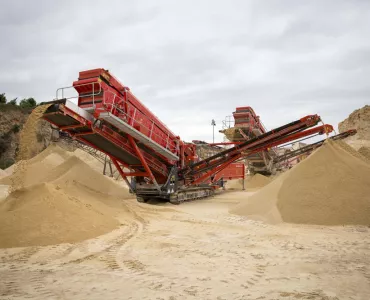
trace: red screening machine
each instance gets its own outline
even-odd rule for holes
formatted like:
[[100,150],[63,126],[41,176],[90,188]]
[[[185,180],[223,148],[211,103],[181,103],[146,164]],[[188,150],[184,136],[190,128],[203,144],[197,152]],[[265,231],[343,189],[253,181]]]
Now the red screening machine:
[[[231,148],[222,151],[205,159],[199,159],[196,153],[196,144],[184,142],[176,135],[162,122],[140,101],[133,94],[130,89],[121,83],[108,71],[103,68],[80,72],[78,80],[70,87],[58,89],[56,100],[48,103],[49,107],[44,113],[43,118],[74,138],[108,155],[132,192],[136,194],[138,201],[145,202],[151,198],[161,198],[176,204],[188,200],[206,197],[213,194],[221,178],[240,178],[245,175],[245,170],[235,170],[235,162],[242,158],[290,141],[315,134],[330,133],[334,128],[330,125],[315,126],[320,122],[320,117],[316,115],[309,115],[240,143]],[[66,97],[68,88],[77,92],[76,97]]]

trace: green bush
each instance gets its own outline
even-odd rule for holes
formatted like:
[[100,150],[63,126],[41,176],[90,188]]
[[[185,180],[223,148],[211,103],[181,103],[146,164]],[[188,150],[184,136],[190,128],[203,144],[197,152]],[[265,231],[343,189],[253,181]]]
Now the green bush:
[[36,100],[34,98],[30,97],[31,98],[26,98],[20,101],[19,105],[17,105],[17,98],[11,99],[13,100],[7,101],[7,99],[5,93],[1,93],[0,96],[0,111],[7,111],[17,109],[22,110],[23,113],[29,113],[30,111],[31,110],[37,106]]
[[34,98],[29,98],[21,100],[19,106],[22,108],[32,108],[36,107],[37,104]]
[[3,94],[0,94],[0,103],[5,104],[7,103],[7,99],[6,98],[5,93],[1,93]]
[[9,105],[13,105],[16,106],[17,104],[17,98],[14,99],[8,102]]

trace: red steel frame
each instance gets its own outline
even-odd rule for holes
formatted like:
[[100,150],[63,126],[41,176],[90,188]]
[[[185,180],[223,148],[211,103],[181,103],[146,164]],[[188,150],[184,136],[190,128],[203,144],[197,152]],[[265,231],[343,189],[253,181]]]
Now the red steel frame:
[[[114,76],[104,69],[97,69],[80,72],[79,79],[72,84],[80,94],[79,101],[79,106],[83,108],[88,107],[95,103],[95,117],[99,118],[99,115],[104,112],[109,112],[121,119],[155,142],[177,155],[179,155],[179,144],[180,138],[167,128],[167,126],[163,123],[142,103],[133,95],[129,88],[120,83]],[[94,88],[98,83],[101,88],[102,93],[93,97],[85,97],[85,93],[92,93]],[[174,162],[158,153],[166,162],[173,164]]]
[[[283,136],[291,132],[296,129],[298,130],[299,129],[304,125],[308,127],[311,127],[315,125],[319,122],[320,118],[316,115],[310,115],[300,119],[299,123],[297,123],[294,125],[287,127],[280,131],[276,133],[276,137]],[[233,148],[232,149],[232,153],[229,153],[228,156],[234,155],[236,153],[242,153],[240,152],[247,149],[245,148],[250,148],[254,146],[258,145],[271,139],[272,138],[268,136],[257,140],[251,144],[248,144],[247,147],[242,147],[244,146],[237,145]],[[207,167],[211,166],[207,159],[206,160],[199,165],[198,165],[196,169],[201,171],[203,167]],[[218,165],[224,161],[225,159],[221,157],[213,162],[212,165]],[[275,134],[273,129],[271,133]]]
[[[221,158],[220,160],[213,163],[214,168],[205,173],[198,178],[191,182],[187,185],[198,185],[204,182],[208,179],[213,175],[216,174],[225,168],[231,163],[243,157],[248,157],[248,156],[266,149],[292,141],[300,138],[309,136],[317,133],[320,134],[329,133],[333,131],[333,127],[330,125],[325,124],[325,125],[320,126],[290,135],[275,142],[269,143],[258,148],[254,149],[246,154],[241,152],[240,150],[230,157],[229,159],[225,160]],[[252,146],[258,142],[256,142],[251,145],[250,144],[248,148],[254,147]]]
[[[167,174],[167,166],[151,156],[147,153],[143,153],[138,147],[134,139],[130,135],[126,142],[123,137],[117,133],[106,127],[100,129],[92,126],[91,122],[76,114],[75,112],[64,106],[61,106],[60,109],[64,115],[69,115],[81,124],[62,127],[61,128],[75,138],[104,153],[112,158],[110,154],[99,148],[84,138],[85,135],[97,133],[104,137],[117,146],[123,149],[139,159],[142,165],[129,165],[122,161],[117,159],[114,159],[127,168],[134,169],[143,166],[146,171],[144,176],[148,176],[152,180],[154,184],[157,184],[156,179],[151,169],[155,170],[158,175],[165,181]],[[90,129],[89,131],[75,134],[68,130],[72,129],[80,127],[86,127]],[[59,112],[55,113],[44,114],[43,118],[44,118],[51,114],[59,114]],[[49,120],[47,121],[56,126],[59,126]],[[131,174],[126,176],[136,176]],[[144,174],[141,171],[140,174]]]
[[[123,85],[107,71],[101,68],[80,73],[79,80],[72,83],[79,94],[79,106],[83,107],[92,104],[95,118],[99,119],[101,112],[109,112],[179,157],[179,162],[166,158],[159,153],[142,150],[138,145],[136,140],[130,135],[121,135],[118,128],[114,130],[103,123],[98,127],[72,110],[61,104],[58,112],[50,114],[62,114],[70,116],[80,124],[59,127],[75,138],[108,155],[124,180],[129,184],[127,177],[148,177],[158,190],[160,190],[159,184],[166,182],[170,166],[177,165],[178,168],[182,168],[181,173],[185,186],[196,186],[209,180],[213,176],[214,181],[231,171],[238,164],[232,163],[239,159],[278,145],[315,134],[321,134],[333,131],[333,127],[329,125],[323,125],[310,129],[306,129],[316,125],[320,119],[317,115],[311,115],[271,131],[264,136],[243,146],[243,142],[214,143],[208,145],[234,145],[234,147],[223,152],[221,156],[216,155],[209,160],[208,159],[198,162],[194,144],[184,143],[179,137],[174,134],[130,92],[129,88]],[[91,134],[99,134],[111,143],[127,152],[141,163],[129,164],[113,156],[87,140],[85,136]],[[250,112],[239,112],[250,114],[265,132],[252,108],[248,107],[237,108],[236,115],[238,110],[247,108]],[[87,131],[75,133],[74,129],[86,127]],[[245,168],[243,174],[234,174],[239,178],[245,174]],[[121,167],[128,168],[131,172],[125,172]],[[99,89],[99,93],[94,94],[95,89]]]
[[[261,130],[261,134],[266,132],[266,130],[260,121],[259,118],[254,111],[250,106],[245,106],[247,107],[237,107],[235,112],[233,112],[234,122],[235,122],[234,126],[237,127],[245,127],[246,125],[249,127],[249,131],[252,131],[252,129],[257,128]],[[242,119],[248,116],[249,118],[250,119],[246,122],[238,122],[238,119]],[[240,134],[244,136],[244,138],[247,138],[242,131],[240,131]]]
[[234,163],[230,164],[224,169],[216,174],[213,181],[217,181],[222,178],[226,181],[227,179],[231,180],[232,179],[245,179],[246,168],[244,163]]

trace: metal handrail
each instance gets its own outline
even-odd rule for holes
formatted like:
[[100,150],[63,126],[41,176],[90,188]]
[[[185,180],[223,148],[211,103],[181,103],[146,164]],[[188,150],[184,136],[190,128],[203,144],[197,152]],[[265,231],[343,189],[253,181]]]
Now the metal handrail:
[[[171,146],[169,142],[169,133],[165,136],[165,132],[162,136],[154,131],[154,124],[159,128],[161,127],[152,119],[151,120],[150,128],[134,118],[138,109],[134,106],[134,112],[132,116],[131,116],[126,112],[119,107],[119,104],[125,101],[125,98],[121,97],[115,93],[109,90],[103,92],[103,103],[107,111],[113,114],[114,110],[118,111],[121,116],[120,117],[121,119],[123,115],[123,117],[128,124],[133,124],[133,121],[138,124],[149,132],[148,137],[151,139],[155,138],[161,146],[173,152],[178,151],[176,142],[174,146]],[[56,94],[56,100],[65,99],[72,99],[88,97],[93,97],[93,108],[95,109],[94,97],[102,92],[102,88],[100,82],[93,82],[91,83],[86,83],[73,86],[64,87],[57,89]],[[72,97],[64,98],[64,91],[68,89],[77,87],[82,86],[86,86],[91,84],[93,92],[91,94],[74,96]],[[107,98],[108,94],[113,94],[113,99],[112,103],[108,103]],[[99,84],[99,90],[95,93],[94,86],[95,84]],[[58,98],[61,92],[62,98]]]
[[109,112],[113,113],[113,109],[117,111],[127,119],[125,121],[129,124],[134,123],[129,121],[134,121],[149,132],[149,133],[148,137],[152,139],[154,134],[154,137],[157,137],[159,141],[164,142],[162,146],[171,151],[176,151],[176,144],[173,148],[169,144],[169,134],[170,136],[169,132],[166,137],[162,137],[162,136],[154,132],[154,126],[155,124],[158,128],[159,127],[154,120],[151,120],[151,124],[150,127],[147,126],[135,119],[134,118],[138,109],[135,106],[133,116],[131,116],[126,112],[121,109],[118,105],[117,100],[121,100],[124,103],[125,99],[110,91],[105,91],[105,93],[103,94],[110,93],[114,95],[114,97],[112,103],[106,103],[104,100],[104,104],[107,106]]
[[[90,83],[86,83],[73,86],[70,86],[59,88],[56,90],[56,99],[54,100],[64,99],[68,99],[89,97],[93,96],[93,106],[94,104],[94,98],[95,96],[100,94],[102,90],[102,88],[100,82],[92,82]],[[73,97],[64,98],[64,90],[78,87],[82,86],[86,86],[88,85],[92,85],[93,92],[92,94],[82,95],[73,96]],[[99,91],[97,92],[95,92],[95,84],[98,84],[99,86]],[[59,94],[60,90],[62,94],[62,98],[58,98]],[[77,90],[76,92],[78,93]]]
[[[116,107],[114,108],[127,118],[127,122],[128,124],[132,123],[129,121],[133,120],[149,132],[148,138],[153,139],[153,136],[158,138],[159,141],[162,142],[161,146],[171,151],[177,151],[176,146],[171,147],[169,143],[169,132],[166,137],[162,136],[157,133],[153,131],[155,123],[152,119],[151,128],[148,127],[142,123],[136,120],[127,113],[123,111],[120,108]],[[133,114],[135,117],[137,108],[134,108],[134,114]]]

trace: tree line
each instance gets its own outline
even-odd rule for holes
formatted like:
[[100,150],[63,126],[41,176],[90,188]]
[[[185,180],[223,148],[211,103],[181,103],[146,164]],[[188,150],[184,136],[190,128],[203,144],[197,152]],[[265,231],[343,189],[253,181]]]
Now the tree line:
[[36,107],[37,104],[35,99],[31,97],[29,98],[25,98],[19,101],[18,102],[18,98],[14,98],[14,99],[8,101],[8,100],[5,93],[1,93],[0,96],[0,104],[5,105],[11,105],[18,106],[21,108],[25,108],[25,109],[29,108],[33,108]]

